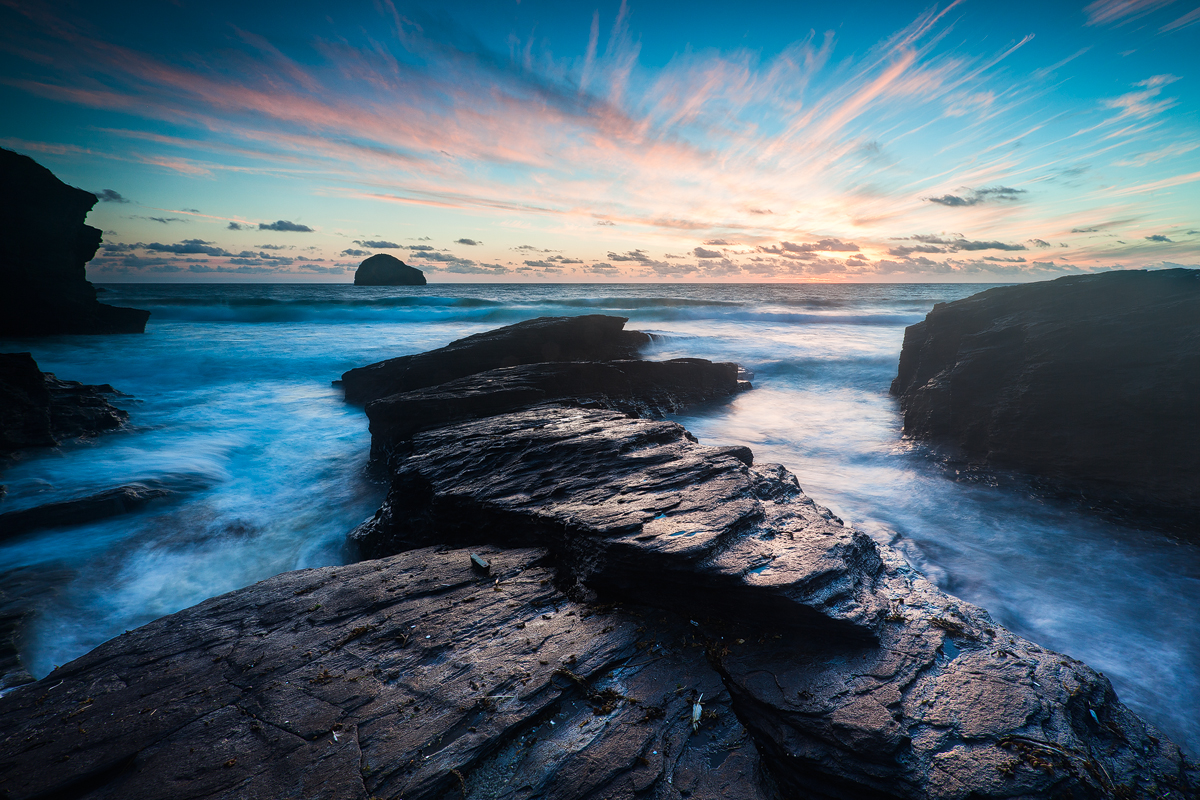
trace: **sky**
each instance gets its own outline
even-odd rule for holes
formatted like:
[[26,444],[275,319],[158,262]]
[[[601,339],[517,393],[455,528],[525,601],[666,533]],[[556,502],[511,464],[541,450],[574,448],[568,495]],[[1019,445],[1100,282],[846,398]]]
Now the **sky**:
[[1200,266],[1200,12],[1197,0],[878,2],[543,2],[536,0],[446,3],[366,2],[0,2],[0,146],[30,155],[65,180],[101,197],[87,221],[104,230],[104,242],[87,275],[96,282],[348,282],[364,257],[387,252],[424,271],[431,282],[757,282],[1026,281],[1111,269]]

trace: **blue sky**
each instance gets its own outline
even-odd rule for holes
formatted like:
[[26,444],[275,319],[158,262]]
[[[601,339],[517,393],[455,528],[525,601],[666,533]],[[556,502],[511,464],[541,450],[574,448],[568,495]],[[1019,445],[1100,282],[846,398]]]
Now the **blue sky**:
[[349,281],[358,262],[376,252],[391,252],[438,281],[962,281],[1031,280],[1102,269],[1200,265],[1200,96],[1196,73],[1200,12],[1195,0],[1099,0],[1089,3],[691,3],[468,3],[248,4],[248,3],[0,4],[0,100],[6,109],[0,145],[31,155],[70,183],[107,195],[88,219],[105,230],[105,242],[88,275],[96,281]]

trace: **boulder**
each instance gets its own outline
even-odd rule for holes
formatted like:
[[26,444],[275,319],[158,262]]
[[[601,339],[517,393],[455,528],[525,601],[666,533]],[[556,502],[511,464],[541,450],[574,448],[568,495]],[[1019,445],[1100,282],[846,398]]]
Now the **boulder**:
[[627,318],[603,315],[584,315],[572,317],[542,317],[466,337],[434,350],[391,359],[351,370],[343,374],[342,381],[347,402],[364,404],[386,396],[428,387],[496,368],[553,361],[601,361],[638,358],[638,348],[650,342],[650,337],[643,332],[622,330]]
[[96,290],[86,278],[86,263],[95,255],[103,232],[83,222],[98,198],[92,194],[64,183],[29,157],[0,148],[0,175],[4,186],[0,206],[0,336],[21,336],[65,334],[142,333],[150,312],[101,304],[96,299]]
[[923,321],[906,329],[898,375],[890,389],[900,399],[905,436],[934,443],[952,456],[989,468],[1013,469],[1034,475],[1051,485],[1083,492],[1087,499],[1183,514],[1193,528],[1200,517],[1200,415],[1195,414],[1200,388],[1200,270],[1175,269],[1158,271],[1119,271],[992,289],[952,303],[936,305]]
[[628,360],[605,362],[551,362],[490,370],[439,385],[393,395],[370,402],[366,408],[372,435],[372,456],[378,460],[397,444],[409,440],[414,433],[462,420],[493,415],[552,400],[566,400],[578,405],[612,409],[654,418],[695,404],[725,398],[751,386],[739,380],[737,364],[685,358],[661,362]]
[[104,396],[117,393],[110,385],[85,385],[78,382],[58,380],[53,373],[42,373],[30,353],[0,354],[0,452],[11,451],[28,447],[53,446],[66,439],[91,436],[120,427],[128,418],[128,413],[112,405]]
[[168,489],[151,488],[141,484],[129,484],[77,499],[67,500],[0,514],[0,540],[32,530],[83,524],[131,512],[140,509],[152,500],[172,494]]
[[400,260],[388,254],[377,254],[362,261],[355,273],[354,284],[366,286],[425,286],[427,282],[422,271],[406,264]]

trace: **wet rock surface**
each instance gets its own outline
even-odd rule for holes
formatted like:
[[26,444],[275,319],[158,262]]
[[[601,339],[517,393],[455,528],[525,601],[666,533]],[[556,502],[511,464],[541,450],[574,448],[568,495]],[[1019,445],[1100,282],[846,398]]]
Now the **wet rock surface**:
[[98,200],[94,194],[65,184],[31,158],[0,147],[0,177],[3,188],[0,199],[0,336],[27,336],[67,334],[143,333],[150,312],[101,304],[96,299],[96,290],[86,278],[86,263],[93,258],[101,241],[102,231],[85,223],[86,216]]
[[643,332],[622,330],[627,318],[602,315],[586,315],[574,317],[542,317],[467,337],[431,351],[392,359],[348,371],[341,376],[347,402],[364,404],[391,395],[433,386],[496,368],[556,361],[606,361],[638,358],[638,348],[650,342],[650,337]]
[[1195,796],[1197,773],[1176,748],[1119,703],[1108,681],[1080,662],[1040,648],[995,625],[985,612],[945,594],[920,577],[898,554],[847,528],[802,493],[794,476],[778,465],[750,466],[748,452],[699,445],[678,425],[594,410],[548,406],[453,426],[413,437],[413,453],[393,464],[395,478],[383,509],[353,534],[370,556],[436,541],[546,546],[556,565],[560,582],[576,597],[603,602],[621,599],[692,615],[710,646],[710,662],[725,680],[735,711],[756,741],[785,797],[1041,797],[1072,792],[1077,796]]
[[[815,628],[830,636],[872,639],[885,611],[869,588],[882,564],[869,538],[832,523],[832,515],[802,495],[794,477],[775,465],[753,470],[748,448],[701,447],[676,423],[639,419],[608,411],[547,406],[448,427],[415,437],[412,455],[393,462],[393,483],[381,511],[351,535],[368,558],[429,544],[491,542],[551,548],[564,580],[584,596],[643,601],[685,612],[706,609],[740,617],[768,617],[781,628]],[[794,500],[780,505],[770,499]]]
[[0,541],[33,530],[82,524],[135,511],[143,507],[152,500],[172,494],[169,490],[149,487],[141,484],[129,484],[84,497],[47,504],[17,511],[0,513]]
[[53,446],[67,439],[91,436],[120,427],[128,418],[128,413],[112,405],[105,396],[117,393],[110,385],[87,385],[77,382],[60,380],[52,373],[42,373],[29,353],[0,354],[0,452],[17,450],[29,447]]
[[37,613],[39,607],[48,600],[56,595],[61,588],[74,574],[70,569],[43,566],[29,566],[0,571],[0,692],[25,684],[34,682],[34,678],[22,661],[20,653],[26,625]]
[[422,286],[427,284],[426,278],[421,270],[408,265],[396,257],[386,254],[377,254],[364,260],[355,271],[354,285],[377,286]]
[[[152,798],[203,797],[275,798],[624,797],[777,797],[753,742],[730,708],[730,698],[688,621],[645,609],[599,607],[572,602],[554,585],[555,573],[540,550],[487,551],[491,575],[472,571],[468,551],[426,548],[376,562],[286,574],[151,623],[0,699],[0,797]],[[694,731],[691,711],[698,700],[701,711]]]
[[415,432],[440,427],[456,421],[497,414],[548,401],[568,400],[575,404],[618,410],[643,416],[661,416],[700,403],[727,398],[750,386],[739,381],[736,363],[715,363],[700,359],[677,359],[668,361],[551,362],[490,370],[435,386],[394,395],[370,402],[365,409],[371,425],[373,457],[379,458],[398,443],[408,441]]
[[1156,271],[1121,271],[992,289],[962,300],[935,306],[923,322],[907,328],[898,374],[890,390],[900,398],[905,436],[933,442],[953,457],[986,467],[1021,470],[1103,505],[1124,505],[1181,518],[1193,527],[1200,518],[1200,418],[1194,413],[1200,390],[1200,270],[1176,269]]

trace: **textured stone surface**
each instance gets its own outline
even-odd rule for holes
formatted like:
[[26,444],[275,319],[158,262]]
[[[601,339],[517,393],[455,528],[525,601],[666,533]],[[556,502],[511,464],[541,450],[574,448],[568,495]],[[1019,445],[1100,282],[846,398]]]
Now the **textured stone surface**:
[[[550,547],[566,579],[585,595],[649,602],[684,612],[718,608],[737,616],[769,615],[781,628],[814,627],[831,636],[871,638],[884,613],[869,588],[881,564],[870,539],[831,522],[831,515],[802,495],[794,477],[775,465],[752,470],[749,449],[703,447],[676,423],[633,418],[610,411],[548,406],[443,428],[415,437],[411,455],[393,460],[393,483],[381,511],[351,535],[368,558],[429,544],[490,542]],[[765,501],[773,497],[796,498],[782,506]]]
[[745,450],[702,447],[674,423],[635,419],[604,411],[546,406],[448,427],[415,436],[411,455],[394,461],[395,482],[381,511],[354,534],[371,555],[438,541],[546,547],[558,568],[559,581],[577,598],[626,599],[690,615],[733,699],[733,709],[754,738],[784,796],[953,798],[1016,797],[1191,797],[1197,795],[1197,771],[1172,744],[1119,703],[1108,681],[1082,663],[1038,647],[995,625],[985,612],[941,592],[914,572],[899,555],[854,532],[802,494],[795,478],[779,466],[751,467]]
[[0,452],[30,447],[51,446],[67,439],[93,435],[119,427],[128,419],[128,413],[114,406],[103,396],[117,393],[110,385],[85,385],[78,382],[58,380],[53,373],[42,373],[29,353],[0,354]]
[[101,304],[96,299],[96,290],[86,278],[85,265],[95,254],[103,232],[83,222],[98,198],[92,194],[64,183],[29,157],[0,148],[0,255],[0,337],[58,334],[142,333],[150,312]]
[[1083,490],[1088,498],[1104,503],[1128,503],[1181,513],[1194,522],[1200,519],[1200,416],[1195,412],[1200,391],[1200,270],[1175,269],[1158,271],[1118,271],[994,289],[948,304],[937,304],[924,321],[908,328],[892,393],[900,397],[905,436],[937,443],[952,455],[990,467],[1017,469],[1039,476],[1054,485]]
[[[10,798],[529,797],[1076,798],[1195,798],[1200,774],[1172,744],[1118,703],[1107,680],[1079,662],[1037,647],[994,625],[984,612],[940,592],[893,553],[852,532],[808,499],[782,467],[750,467],[730,451],[700,446],[670,423],[631,419],[603,410],[542,408],[446,428],[442,450],[430,434],[417,435],[410,473],[426,475],[433,499],[413,496],[411,511],[467,548],[425,547],[350,566],[288,573],[149,624],[0,699],[0,795]],[[511,471],[494,487],[484,486],[479,459],[498,464],[500,441],[452,456],[473,425],[483,425],[522,453],[579,443],[578,474],[560,493],[531,471]],[[620,560],[647,564],[639,576],[609,570]],[[530,446],[539,424],[561,439]],[[487,572],[472,566],[471,552],[488,562]]]
[[377,254],[364,260],[355,271],[354,285],[379,286],[422,286],[428,284],[422,270],[410,266],[393,256],[386,254]]
[[[730,709],[729,695],[686,621],[654,611],[597,607],[571,602],[557,587],[542,550],[483,551],[493,567],[486,577],[471,569],[468,551],[424,549],[352,566],[288,573],[149,624],[0,699],[0,797],[147,798],[193,797],[266,798],[579,798],[776,797],[751,739]],[[691,707],[699,697],[703,717],[693,732]]]
[[391,359],[343,373],[342,381],[347,401],[364,404],[382,397],[432,386],[496,368],[553,361],[602,361],[638,358],[638,348],[650,341],[650,337],[643,332],[622,330],[627,318],[600,315],[586,315],[575,317],[542,317],[463,338],[437,350]]
[[661,416],[698,403],[730,397],[751,385],[737,380],[738,366],[732,363],[715,363],[700,359],[678,359],[667,361],[551,362],[490,370],[435,386],[381,398],[368,404],[365,410],[370,420],[373,457],[380,458],[397,443],[406,441],[418,431],[440,427],[456,421],[497,414],[552,400],[569,400],[575,404],[619,410],[646,416]]

